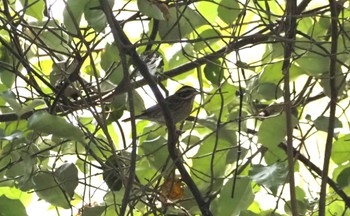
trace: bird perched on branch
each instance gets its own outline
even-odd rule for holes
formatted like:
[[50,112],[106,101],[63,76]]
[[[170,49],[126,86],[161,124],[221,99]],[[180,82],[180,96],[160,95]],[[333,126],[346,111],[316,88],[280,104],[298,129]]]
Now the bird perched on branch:
[[[185,120],[190,114],[192,110],[195,97],[199,92],[194,88],[189,86],[184,86],[181,88],[172,95],[166,98],[165,99],[173,119],[174,123],[177,123]],[[161,105],[157,104],[143,111],[140,115],[136,115],[134,119],[143,119],[159,123],[165,125],[165,120],[160,106]],[[123,120],[124,122],[128,121],[132,118],[128,118]]]

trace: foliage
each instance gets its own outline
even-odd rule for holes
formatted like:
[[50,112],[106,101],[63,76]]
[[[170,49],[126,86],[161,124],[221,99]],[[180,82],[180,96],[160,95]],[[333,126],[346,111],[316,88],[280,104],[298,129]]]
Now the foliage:
[[[282,1],[214,0],[180,1],[139,0],[129,1],[78,0],[56,1],[32,0],[6,1],[0,3],[0,215],[33,215],[30,209],[44,209],[42,213],[81,215],[284,215],[317,215],[326,212],[330,215],[349,215],[350,202],[349,95],[348,73],[350,67],[348,58],[350,9],[347,1],[297,1],[288,0]],[[192,114],[185,122],[175,125],[158,125],[146,120],[123,122],[124,118],[137,114],[154,103],[162,103],[161,91],[165,96],[173,93],[183,85],[194,86],[201,93],[196,98]],[[324,184],[329,193],[321,192]]]

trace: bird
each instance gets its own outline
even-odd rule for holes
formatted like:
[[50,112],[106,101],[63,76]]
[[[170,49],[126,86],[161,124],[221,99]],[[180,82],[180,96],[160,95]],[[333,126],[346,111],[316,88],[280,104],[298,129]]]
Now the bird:
[[[183,121],[189,116],[192,110],[195,97],[199,92],[194,88],[190,86],[185,85],[178,90],[171,96],[165,98],[165,101],[166,102],[172,117],[175,124]],[[135,115],[135,119],[142,119],[152,121],[164,125],[166,124],[164,118],[160,105],[157,104],[145,110],[139,115]],[[131,117],[123,120],[123,122],[130,121]]]

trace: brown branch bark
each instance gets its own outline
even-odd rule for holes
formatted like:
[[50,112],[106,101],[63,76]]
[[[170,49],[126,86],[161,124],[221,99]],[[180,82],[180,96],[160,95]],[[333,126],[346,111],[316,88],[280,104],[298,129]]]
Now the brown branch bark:
[[329,0],[330,7],[331,11],[331,41],[330,66],[330,80],[329,78],[331,95],[330,102],[330,109],[328,126],[324,157],[324,161],[321,179],[321,184],[319,204],[319,216],[326,216],[325,208],[326,204],[327,186],[327,180],[331,154],[332,148],[332,144],[334,135],[335,117],[336,108],[337,100],[336,75],[336,60],[338,35],[337,16],[337,5],[335,0]]
[[297,204],[295,188],[294,169],[293,145],[293,141],[292,108],[292,104],[290,96],[290,80],[289,69],[291,65],[292,54],[294,49],[294,42],[296,34],[297,25],[296,24],[296,1],[292,0],[288,0],[286,4],[286,27],[285,31],[287,40],[285,44],[284,53],[284,59],[282,69],[284,77],[284,108],[286,115],[287,142],[287,144],[288,173],[290,194],[292,216],[298,216],[297,208]]

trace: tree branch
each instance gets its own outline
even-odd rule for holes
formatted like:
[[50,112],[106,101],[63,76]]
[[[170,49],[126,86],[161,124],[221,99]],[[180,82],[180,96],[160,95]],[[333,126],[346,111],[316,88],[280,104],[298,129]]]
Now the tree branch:
[[291,64],[291,56],[294,49],[294,44],[296,33],[296,5],[296,1],[292,0],[288,0],[286,4],[286,27],[285,31],[287,40],[285,44],[284,53],[284,59],[282,69],[284,77],[284,108],[286,115],[287,142],[287,152],[289,180],[289,184],[291,204],[291,210],[293,216],[298,216],[297,207],[297,203],[295,189],[294,168],[293,145],[293,128],[292,117],[293,119],[292,110],[292,103],[290,97],[290,78],[289,71]]
[[329,73],[330,77],[329,81],[330,85],[330,91],[331,95],[330,102],[330,110],[326,141],[325,148],[324,159],[323,170],[321,178],[321,184],[319,206],[319,216],[326,216],[325,210],[327,190],[327,182],[328,172],[331,154],[332,148],[332,144],[334,135],[335,117],[336,108],[337,100],[336,74],[336,61],[337,47],[338,37],[337,14],[337,5],[335,0],[329,0],[330,7],[331,13],[331,39],[332,43],[331,43],[330,66],[330,71]]

